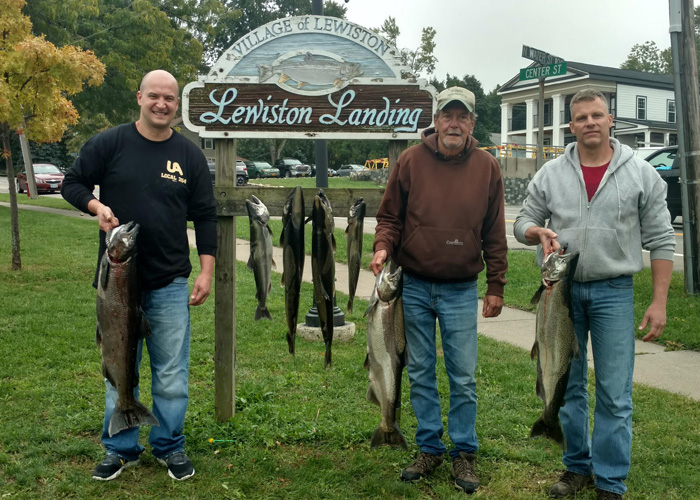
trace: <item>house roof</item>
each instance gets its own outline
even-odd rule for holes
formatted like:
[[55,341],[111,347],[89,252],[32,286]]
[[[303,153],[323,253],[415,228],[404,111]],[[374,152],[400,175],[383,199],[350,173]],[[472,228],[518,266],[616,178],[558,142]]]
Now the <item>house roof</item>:
[[[673,90],[673,75],[661,74],[594,65],[570,61],[567,64],[567,73],[560,77],[547,78],[546,83],[559,83],[583,77],[587,77],[591,79],[612,81],[619,84],[625,84],[664,89]],[[498,95],[513,90],[522,90],[539,85],[538,80],[520,82],[518,73],[498,90]],[[534,62],[527,67],[538,65]]]

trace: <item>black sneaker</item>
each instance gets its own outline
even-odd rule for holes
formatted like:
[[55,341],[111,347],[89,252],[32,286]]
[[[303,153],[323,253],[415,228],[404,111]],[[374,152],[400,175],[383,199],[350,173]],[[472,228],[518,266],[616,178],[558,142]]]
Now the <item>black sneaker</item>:
[[100,481],[109,481],[118,477],[125,468],[132,467],[138,465],[140,459],[129,461],[120,457],[115,454],[111,453],[106,455],[103,461],[97,465],[92,474],[92,479]]
[[415,481],[431,474],[438,466],[442,464],[443,460],[442,456],[425,453],[421,452],[413,463],[404,469],[401,474],[401,479],[405,481]]
[[577,474],[566,470],[559,481],[551,486],[549,490],[549,496],[553,498],[562,498],[574,496],[579,491],[593,483],[593,479],[592,476]]
[[604,490],[602,490],[598,488],[596,488],[597,494],[597,500],[621,500],[623,499],[623,495]]
[[475,472],[475,465],[476,455],[470,453],[460,452],[458,457],[453,460],[452,469],[452,475],[455,481],[455,487],[459,490],[471,494],[479,487],[479,480]]
[[182,481],[191,478],[195,473],[192,462],[190,460],[185,454],[184,452],[174,452],[166,457],[157,459],[159,463],[166,466],[168,469],[168,475],[173,479]]

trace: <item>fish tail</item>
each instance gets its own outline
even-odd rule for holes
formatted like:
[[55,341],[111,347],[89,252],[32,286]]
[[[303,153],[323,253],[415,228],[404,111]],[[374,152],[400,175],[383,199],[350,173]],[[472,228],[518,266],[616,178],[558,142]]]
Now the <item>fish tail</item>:
[[324,359],[324,368],[332,368],[332,359],[331,344],[330,342],[326,342],[325,356]]
[[352,311],[354,299],[353,295],[350,295],[347,305],[347,312],[348,314],[352,313]]
[[259,82],[263,82],[267,80],[274,74],[273,70],[271,65],[260,64],[262,65],[258,65],[259,77]]
[[289,348],[289,352],[291,355],[295,355],[295,336],[292,332],[287,332],[286,337],[288,344]]
[[150,425],[159,426],[159,421],[144,405],[137,401],[134,401],[134,406],[127,409],[115,408],[110,421],[108,431],[110,437],[126,429],[143,425]]
[[566,451],[566,444],[561,423],[558,417],[554,422],[548,422],[541,416],[533,425],[531,430],[530,437],[543,436],[553,440],[558,444],[563,451]]
[[406,450],[408,449],[406,441],[397,423],[395,421],[393,431],[386,432],[381,429],[381,426],[376,429],[372,437],[370,445],[372,450],[381,446],[389,446]]
[[254,318],[256,322],[262,318],[265,318],[271,320],[272,320],[271,314],[270,313],[266,306],[264,306],[258,305],[257,309],[256,310]]

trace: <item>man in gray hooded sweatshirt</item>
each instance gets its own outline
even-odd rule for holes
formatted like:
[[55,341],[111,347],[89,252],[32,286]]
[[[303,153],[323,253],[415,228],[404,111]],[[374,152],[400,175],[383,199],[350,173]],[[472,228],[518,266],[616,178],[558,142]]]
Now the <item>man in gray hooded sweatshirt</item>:
[[[638,329],[650,328],[643,341],[651,341],[660,336],[666,323],[666,299],[672,270],[675,239],[666,203],[666,184],[651,165],[635,156],[630,148],[611,138],[609,132],[613,119],[604,95],[588,88],[577,93],[570,102],[571,117],[570,128],[578,141],[568,145],[564,155],[545,164],[529,184],[527,197],[514,225],[514,235],[522,244],[539,244],[537,261],[566,245],[568,252],[580,252],[572,290],[573,318],[581,355],[572,362],[564,405],[559,412],[567,445],[562,457],[567,472],[549,489],[549,496],[556,498],[572,496],[595,480],[598,499],[622,499],[631,459],[632,419],[632,379],[635,355],[633,274],[643,269],[642,248],[650,251],[653,286],[653,298]],[[596,377],[596,402],[592,440],[590,436],[587,385],[587,344],[590,331]]]

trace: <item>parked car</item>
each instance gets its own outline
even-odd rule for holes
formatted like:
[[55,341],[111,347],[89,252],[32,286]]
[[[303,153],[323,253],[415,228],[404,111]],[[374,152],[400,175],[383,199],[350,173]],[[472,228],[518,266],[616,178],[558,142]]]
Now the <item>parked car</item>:
[[279,158],[274,162],[274,167],[278,168],[281,176],[286,178],[293,177],[302,177],[311,176],[311,167],[296,159],[286,158]]
[[[46,163],[33,164],[34,175],[37,189],[38,192],[47,192],[51,193],[60,191],[64,177],[63,173],[56,165]],[[18,193],[22,193],[27,190],[27,175],[25,169],[16,175],[16,188]]]
[[355,172],[359,172],[364,170],[363,166],[356,164],[345,164],[347,165],[342,165],[336,170],[337,176],[342,177],[349,177],[351,173]]
[[245,164],[247,168],[248,177],[254,179],[259,178],[280,177],[280,173],[279,169],[272,166],[267,162],[261,161],[246,161]]
[[666,200],[672,223],[677,217],[682,215],[681,191],[680,178],[680,169],[679,158],[677,154],[677,146],[668,146],[655,151],[644,159],[657,169],[657,171],[667,184],[667,195]]
[[[249,179],[247,171],[247,167],[243,161],[238,160],[236,163],[236,184],[239,186],[247,184]],[[215,183],[216,165],[214,161],[208,159],[208,165],[213,185]]]

